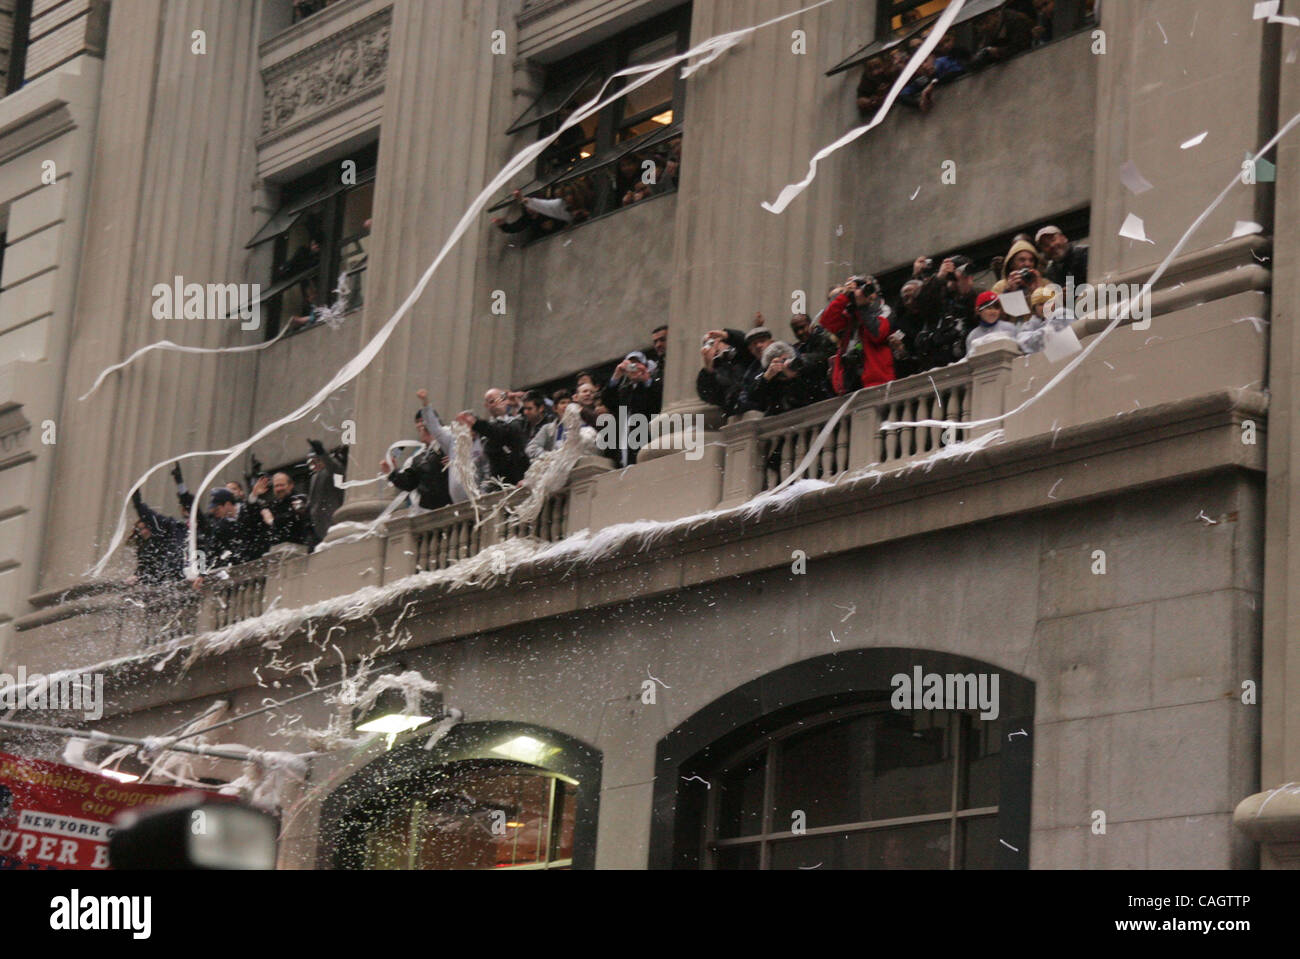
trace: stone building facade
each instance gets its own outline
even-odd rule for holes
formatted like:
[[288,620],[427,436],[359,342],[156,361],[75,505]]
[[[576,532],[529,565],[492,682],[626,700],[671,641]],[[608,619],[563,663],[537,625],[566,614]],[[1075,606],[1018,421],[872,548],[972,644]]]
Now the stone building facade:
[[[621,868],[967,867],[1286,867],[1298,862],[1300,810],[1284,785],[1300,778],[1299,681],[1290,432],[1300,335],[1285,308],[1296,285],[1296,139],[1270,152],[1277,179],[1236,186],[1188,239],[1154,288],[1150,324],[1123,322],[1059,385],[955,451],[934,426],[881,431],[880,423],[1001,417],[1034,396],[1064,365],[995,341],[954,366],[858,393],[833,425],[842,401],[727,424],[694,393],[700,334],[782,314],[798,290],[812,303],[849,270],[893,275],[920,254],[990,248],[1055,221],[1091,242],[1091,281],[1141,285],[1252,153],[1300,110],[1287,30],[1205,0],[1065,5],[1053,42],[946,86],[929,114],[897,107],[878,128],[823,161],[809,189],[778,217],[761,207],[856,122],[856,69],[832,71],[893,23],[881,3],[830,3],[758,32],[665,94],[672,104],[651,119],[682,140],[678,188],[522,246],[477,218],[372,365],[318,409],[266,437],[253,450],[268,467],[299,461],[322,431],[349,435],[349,479],[363,479],[408,425],[418,387],[443,411],[473,407],[489,385],[536,385],[618,357],[669,323],[665,412],[705,416],[709,443],[698,460],[661,443],[625,472],[585,460],[527,530],[452,508],[390,520],[382,535],[350,540],[342,525],[311,555],[279,554],[160,603],[128,603],[129,552],[91,578],[135,480],[152,465],[233,444],[293,410],[363,347],[403,302],[479,191],[556,115],[558,82],[600,51],[678,50],[796,9],[772,0],[338,0],[296,21],[289,0],[34,4],[65,8],[84,45],[43,54],[34,31],[26,61],[44,69],[0,102],[0,212],[6,237],[0,295],[0,663],[37,672],[108,663],[105,730],[154,737],[223,700],[231,716],[310,687],[292,670],[268,693],[271,663],[316,662],[323,683],[393,636],[378,668],[419,670],[464,719],[427,751],[428,729],[311,759],[309,776],[284,796],[283,867],[484,865]],[[225,320],[154,320],[155,283],[260,283],[266,323],[285,323],[304,287],[283,281],[286,255],[318,214],[327,262],[352,280],[347,316],[243,353],[148,353],[81,401],[101,369],[160,339],[209,348],[257,346],[276,334]],[[998,676],[999,709],[892,707],[896,677]],[[542,544],[505,574],[458,590],[438,583],[439,572],[520,536]],[[390,501],[376,484],[353,486],[335,522],[371,522]],[[593,165],[660,131],[614,124],[595,133]],[[252,719],[211,736],[263,749],[301,748]],[[779,483],[826,430],[808,485],[741,510]],[[149,656],[189,637],[231,639],[218,654]],[[293,706],[303,728],[326,726],[332,707],[318,695]],[[146,500],[167,507],[173,492],[161,468],[143,488]],[[1151,245],[1117,235],[1128,213],[1142,217]],[[1120,178],[1130,160],[1155,186],[1135,195]],[[369,586],[386,590],[363,619],[348,607]],[[1074,324],[1085,347],[1108,325],[1094,314]],[[213,761],[194,774],[229,782],[242,770]],[[61,742],[22,740],[57,756]]]

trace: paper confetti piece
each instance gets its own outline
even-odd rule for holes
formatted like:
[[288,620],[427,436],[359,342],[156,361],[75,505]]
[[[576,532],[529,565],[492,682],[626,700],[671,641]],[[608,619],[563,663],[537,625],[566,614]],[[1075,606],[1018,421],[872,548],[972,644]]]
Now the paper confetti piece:
[[1261,0],[1261,2],[1255,2],[1252,19],[1257,20],[1272,17],[1276,15],[1280,6],[1280,0]]
[[1018,290],[1001,293],[999,299],[1004,311],[1013,316],[1025,316],[1031,312],[1023,292]]
[[1204,141],[1208,134],[1208,131],[1204,131],[1199,134],[1187,140],[1180,144],[1180,148],[1185,150],[1197,146]]
[[1233,231],[1229,239],[1232,239],[1262,232],[1264,228],[1259,224],[1252,221],[1239,221],[1235,223]]
[[1130,212],[1118,232],[1121,237],[1154,244],[1146,235],[1143,220]]
[[1077,336],[1071,327],[1067,326],[1059,331],[1048,331],[1044,338],[1044,347],[1043,351],[1049,362],[1053,364],[1066,357],[1079,352],[1082,348]]
[[1139,195],[1153,188],[1153,184],[1145,179],[1133,161],[1129,159],[1120,168],[1120,179],[1124,186],[1135,195]]

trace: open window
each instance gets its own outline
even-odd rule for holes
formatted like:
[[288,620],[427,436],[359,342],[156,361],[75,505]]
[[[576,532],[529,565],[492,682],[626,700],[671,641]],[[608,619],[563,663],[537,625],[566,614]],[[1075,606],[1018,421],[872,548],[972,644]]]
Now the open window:
[[[525,195],[546,199],[563,198],[572,222],[580,222],[675,188],[680,155],[680,134],[685,85],[676,69],[665,71],[577,125],[568,128],[538,159],[534,180],[521,190]],[[576,108],[594,99],[613,75],[626,68],[659,61],[685,51],[689,45],[690,4],[628,30],[590,49],[547,68],[542,93],[506,131],[511,135],[535,129],[538,139],[562,128]],[[614,81],[624,87],[638,82],[635,76]],[[549,231],[543,227],[530,233],[529,239]],[[616,87],[612,84],[604,90],[606,99]],[[493,209],[505,207],[504,200]]]
[[[975,69],[1039,47],[1096,21],[1097,0],[968,0],[947,32],[952,39],[942,53],[957,58],[966,69]],[[827,71],[828,76],[851,70],[879,57],[889,58],[898,48],[909,54],[920,45],[951,0],[881,0],[877,5],[877,21],[873,38]],[[992,58],[980,51],[991,44],[1001,44],[1002,51]]]
[[333,162],[282,188],[280,206],[247,245],[250,249],[273,243],[271,274],[260,299],[266,339],[277,337],[286,322],[303,329],[319,324],[326,310],[354,311],[362,306],[370,238],[377,145],[372,145],[344,160]]

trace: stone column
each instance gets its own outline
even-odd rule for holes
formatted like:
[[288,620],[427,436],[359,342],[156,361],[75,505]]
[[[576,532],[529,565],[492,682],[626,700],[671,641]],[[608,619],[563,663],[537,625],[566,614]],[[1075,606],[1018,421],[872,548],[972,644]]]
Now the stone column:
[[[492,30],[505,30],[510,51],[514,43],[514,22],[508,2],[396,0],[393,11],[393,35],[404,40],[394,45],[388,67],[373,216],[374,228],[364,340],[368,341],[406,298],[454,228],[471,200],[499,168],[515,78],[512,56],[491,53]],[[479,385],[509,366],[513,319],[490,314],[489,293],[478,281],[482,242],[490,227],[483,216],[445,259],[426,290],[369,368],[356,380],[357,443],[352,452],[357,476],[372,475],[389,442],[412,435],[417,388],[425,387],[444,421],[468,406]],[[391,487],[375,484],[353,488],[335,518],[339,521],[372,519],[391,499]]]
[[[871,4],[833,4],[758,32],[688,80],[684,112],[683,159],[675,228],[674,283],[670,305],[668,361],[664,398],[665,413],[704,414],[710,430],[721,425],[718,411],[699,400],[695,389],[702,333],[715,328],[749,329],[756,312],[762,312],[776,339],[792,337],[788,323],[795,290],[806,293],[806,311],[815,315],[836,267],[828,264],[834,244],[850,245],[852,236],[836,236],[835,207],[846,202],[844,153],[825,160],[813,185],[779,217],[759,206],[774,199],[784,185],[805,175],[809,158],[855,123],[856,111],[849,74],[828,79],[822,74],[870,34]],[[691,33],[692,45],[721,33],[759,23],[789,11],[791,6],[771,0],[711,0],[693,7]],[[798,53],[796,30],[802,31],[805,53]]]

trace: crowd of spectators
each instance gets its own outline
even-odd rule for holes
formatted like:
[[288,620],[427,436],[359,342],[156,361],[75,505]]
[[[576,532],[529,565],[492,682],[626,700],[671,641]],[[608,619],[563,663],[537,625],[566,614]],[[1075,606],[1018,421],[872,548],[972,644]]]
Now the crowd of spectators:
[[963,360],[977,341],[992,334],[1013,337],[1026,354],[1043,350],[1049,333],[1059,331],[1075,319],[1064,290],[1085,284],[1087,271],[1087,245],[1073,242],[1056,226],[1041,227],[1035,235],[1017,234],[1005,256],[994,257],[989,270],[999,278],[988,291],[978,288],[976,262],[962,254],[945,257],[936,267],[934,258],[923,256],[913,261],[911,278],[902,284],[895,302],[889,303],[875,277],[854,275],[827,290],[827,304],[814,319],[803,313],[791,317],[791,341],[776,340],[759,315],[751,330],[713,329],[703,336],[697,396],[734,417],[754,410],[770,415]]
[[[932,54],[926,58],[900,94],[900,102],[925,112],[932,108],[937,87],[956,78],[1052,41],[1056,0],[1010,0],[974,20],[972,47],[964,46],[951,30],[940,40]],[[874,116],[889,91],[928,33],[927,29],[914,34],[904,43],[870,57],[865,63],[857,92],[857,106],[864,117]]]
[[[207,507],[197,512],[198,549],[202,555],[196,586],[201,586],[205,576],[261,557],[281,543],[294,543],[313,550],[323,539],[330,526],[334,512],[342,504],[343,492],[333,480],[343,475],[346,465],[318,440],[308,440],[311,451],[306,459],[311,476],[306,494],[296,491],[294,478],[287,472],[266,473],[255,463],[255,477],[250,477],[247,494],[245,484],[234,480],[209,492]],[[195,504],[193,494],[187,489],[179,464],[172,468],[182,518],[166,515],[147,505],[137,489],[132,498],[137,517],[131,537],[136,549],[136,571],[127,584],[152,585],[184,579],[188,526]]]
[[[681,156],[681,137],[676,137],[664,144],[625,154],[610,166],[569,178],[528,196],[515,189],[509,203],[509,215],[493,217],[492,223],[505,233],[518,236],[523,244],[556,233],[616,207],[626,207],[647,198],[675,190],[679,184]],[[581,155],[561,137],[543,156],[543,168],[564,170],[580,161]],[[580,132],[580,128],[573,127],[565,133]]]
[[470,493],[466,481],[480,494],[520,485],[532,461],[557,448],[566,438],[562,417],[571,403],[580,407],[578,440],[583,454],[606,458],[612,466],[629,466],[636,462],[640,445],[628,441],[628,433],[608,425],[630,422],[638,416],[646,423],[661,410],[668,328],[662,325],[652,331],[649,349],[629,351],[606,382],[598,383],[592,373],[583,371],[575,375],[573,386],[556,389],[549,396],[539,390],[488,389],[484,395],[482,416],[471,411],[459,412],[454,419],[472,433],[470,476],[459,475],[451,462],[455,452],[455,436],[428,401],[427,390],[417,391],[419,406],[414,416],[421,447],[400,463],[386,455],[379,467],[394,487],[411,494],[409,503],[428,510],[468,500]]

